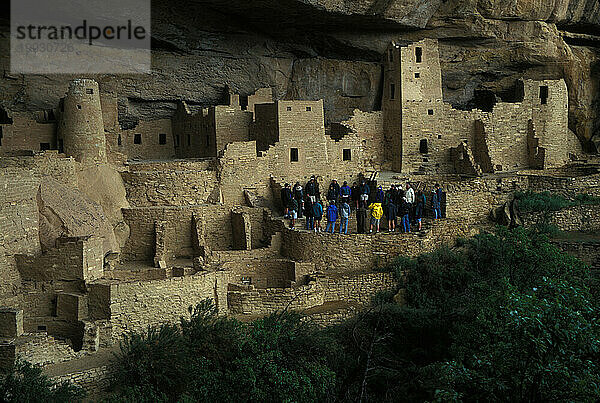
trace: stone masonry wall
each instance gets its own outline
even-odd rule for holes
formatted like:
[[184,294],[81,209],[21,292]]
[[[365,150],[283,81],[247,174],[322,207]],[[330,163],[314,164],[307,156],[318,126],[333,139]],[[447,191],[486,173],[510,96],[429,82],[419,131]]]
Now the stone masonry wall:
[[38,210],[36,198],[39,181],[30,172],[10,169],[3,169],[0,174],[0,306],[5,302],[9,302],[17,296],[21,283],[21,278],[16,266],[14,254],[21,253],[36,254],[40,253]]
[[228,295],[229,310],[231,314],[264,315],[285,309],[302,311],[322,305],[327,302],[335,302],[342,301],[346,303],[363,304],[368,304],[377,292],[394,288],[395,282],[390,273],[367,273],[358,275],[348,275],[335,278],[334,277],[318,276],[304,285],[297,287],[281,289],[277,288],[258,289],[251,285],[247,286],[229,284]]
[[[213,272],[211,273],[201,273],[191,276],[177,277],[161,280],[112,284],[98,284],[92,285],[94,295],[103,294],[104,298],[97,298],[93,309],[90,313],[95,319],[110,319],[112,326],[112,339],[115,343],[127,332],[144,331],[150,326],[168,322],[173,323],[178,322],[180,317],[188,315],[188,307],[194,306],[207,298],[212,298],[220,310],[226,309],[226,285],[228,281],[228,274],[224,272]],[[98,289],[104,289],[103,293],[97,293]],[[109,318],[101,317],[109,313]]]
[[[122,259],[127,260],[135,260],[152,261],[154,257],[154,221],[163,221],[167,222],[165,243],[168,252],[178,257],[193,256],[196,245],[193,235],[193,219],[194,215],[204,218],[206,244],[212,250],[227,250],[233,248],[233,242],[231,218],[231,208],[223,205],[199,205],[186,207],[144,207],[123,209],[124,220],[130,227],[131,233],[136,235],[130,237],[122,249]],[[251,223],[253,248],[262,247],[263,233],[264,210],[260,208],[240,207],[242,211],[248,212]]]
[[341,124],[346,127],[358,136],[362,143],[364,163],[365,167],[369,167],[375,170],[380,170],[383,168],[385,152],[385,145],[382,112],[365,112],[355,109],[351,118]]
[[398,254],[413,256],[430,251],[444,244],[452,245],[458,237],[467,237],[471,235],[474,229],[464,221],[452,220],[441,220],[433,223],[432,231],[426,236],[421,236],[417,233],[403,234],[398,233],[360,234],[347,235],[286,230],[283,231],[282,255],[290,259],[302,262],[312,262],[324,272],[353,270],[354,271],[365,271],[377,266],[384,265]]
[[580,206],[575,206],[553,212],[546,213],[530,213],[522,214],[524,225],[528,226],[543,222],[545,214],[549,214],[549,223],[557,226],[562,231],[595,232],[600,231],[600,205],[582,205]]
[[93,280],[102,277],[103,271],[103,248],[101,239],[91,237],[81,237],[77,238],[59,238],[57,241],[57,247],[48,251],[40,256],[24,255],[16,255],[18,268],[24,280],[48,281],[53,280]]
[[57,129],[55,121],[40,123],[29,113],[13,113],[11,117],[14,123],[10,124],[0,124],[0,134],[2,134],[0,141],[0,155],[8,155],[15,151],[29,150],[34,151],[40,151],[43,142],[49,149],[57,149],[56,133]]
[[[116,150],[127,155],[128,159],[139,159],[143,160],[160,159],[167,159],[175,157],[175,150],[172,129],[171,119],[160,119],[162,120],[144,121],[140,121],[135,128],[128,130],[123,130],[121,134],[121,145],[116,148]],[[166,141],[161,145],[161,137]],[[136,136],[140,143],[136,144]]]
[[218,185],[216,172],[208,167],[206,163],[200,162],[196,164],[191,162],[182,166],[169,163],[164,163],[147,164],[143,167],[138,167],[122,174],[127,192],[127,198],[131,205],[135,207],[160,206],[176,206],[195,205],[209,202],[209,200],[218,201]]

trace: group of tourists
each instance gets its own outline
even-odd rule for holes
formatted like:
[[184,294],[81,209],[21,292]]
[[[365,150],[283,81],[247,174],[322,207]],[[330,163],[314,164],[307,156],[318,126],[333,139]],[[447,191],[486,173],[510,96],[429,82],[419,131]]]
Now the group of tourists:
[[[284,217],[290,220],[290,228],[295,229],[296,219],[306,217],[306,230],[323,232],[321,223],[324,217],[326,221],[325,232],[334,233],[339,219],[339,233],[347,234],[350,215],[356,210],[357,216],[358,232],[380,232],[380,220],[385,216],[388,224],[388,231],[393,232],[397,229],[403,232],[411,232],[411,223],[420,231],[422,227],[422,219],[426,206],[426,196],[422,190],[415,191],[409,183],[404,186],[397,184],[392,185],[385,192],[380,185],[373,191],[365,179],[350,186],[345,180],[341,186],[334,178],[331,182],[325,196],[327,204],[323,204],[319,185],[314,174],[303,188],[299,181],[293,186],[287,182],[281,191],[281,200],[284,211]],[[436,183],[432,193],[432,210],[434,219],[441,219],[442,188]],[[370,221],[366,220],[368,214]]]

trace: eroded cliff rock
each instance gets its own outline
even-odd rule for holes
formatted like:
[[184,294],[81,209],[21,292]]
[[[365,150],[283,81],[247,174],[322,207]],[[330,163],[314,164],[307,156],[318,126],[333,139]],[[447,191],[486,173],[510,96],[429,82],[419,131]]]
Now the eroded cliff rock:
[[[208,105],[222,102],[226,83],[241,94],[249,94],[259,87],[271,85],[277,98],[325,99],[327,122],[344,120],[355,109],[377,109],[380,103],[381,55],[387,43],[392,40],[404,43],[428,37],[439,38],[445,99],[456,107],[467,108],[477,106],[476,90],[489,90],[501,98],[510,100],[515,80],[522,77],[540,79],[564,77],[568,84],[570,101],[570,128],[585,142],[600,131],[599,88],[600,6],[596,0],[261,0],[250,2],[239,0],[174,0],[167,2],[153,2],[153,73],[148,76],[122,76],[106,75],[95,77],[103,90],[118,93],[120,120],[125,121],[171,116],[176,100],[183,99],[192,104]],[[11,109],[39,110],[54,107],[65,92],[71,76],[12,75],[9,68],[7,23],[0,34],[0,65],[5,72],[0,81],[0,104]]]

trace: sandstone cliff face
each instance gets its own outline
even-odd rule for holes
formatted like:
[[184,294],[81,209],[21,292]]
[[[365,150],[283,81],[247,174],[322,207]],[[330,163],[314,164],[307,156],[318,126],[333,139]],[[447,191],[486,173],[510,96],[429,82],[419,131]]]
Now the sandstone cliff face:
[[[565,78],[569,87],[570,105],[570,127],[584,142],[600,131],[599,85],[600,7],[597,0],[276,0],[175,0],[167,2],[153,1],[153,73],[148,76],[119,76],[107,75],[95,77],[103,90],[119,93],[120,122],[130,122],[140,118],[157,118],[171,115],[177,100],[182,99],[194,104],[210,105],[222,101],[225,83],[245,95],[262,86],[272,86],[278,98],[325,99],[327,122],[343,120],[356,108],[367,110],[378,109],[380,102],[381,67],[378,63],[389,40],[405,43],[427,37],[439,38],[445,99],[457,107],[470,108],[477,105],[476,90],[488,90],[509,101],[517,78]],[[0,36],[0,65],[5,74],[0,79],[0,105],[14,109],[37,109],[54,107],[67,88],[69,76],[10,75],[9,67],[7,28],[5,24]]]

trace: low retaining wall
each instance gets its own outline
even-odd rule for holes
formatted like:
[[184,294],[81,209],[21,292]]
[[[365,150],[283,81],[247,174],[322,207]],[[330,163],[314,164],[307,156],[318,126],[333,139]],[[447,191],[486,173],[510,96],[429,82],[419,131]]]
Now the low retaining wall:
[[129,332],[139,332],[147,330],[148,326],[178,322],[180,317],[188,315],[188,308],[197,304],[206,298],[212,298],[221,312],[226,311],[227,286],[229,279],[229,274],[224,272],[212,272],[208,273],[199,273],[193,276],[175,277],[162,280],[158,280],[112,284],[91,284],[89,302],[90,317],[95,320],[110,320],[112,327],[112,341],[117,342],[121,339],[122,335]]
[[265,289],[256,289],[252,286],[244,286],[231,284],[228,289],[228,302],[229,312],[233,314],[256,315],[264,315],[285,309],[302,311],[322,305],[328,302],[342,301],[346,303],[362,304],[368,304],[377,292],[387,290],[395,287],[396,283],[391,273],[361,273],[363,274],[347,275],[336,277],[318,276],[307,284],[298,287],[282,289],[273,288]]
[[525,226],[530,226],[544,222],[545,215],[549,216],[548,224],[554,224],[562,231],[596,232],[600,230],[600,205],[581,205],[567,208],[557,211],[545,213],[540,212],[528,213],[521,213],[523,221]]
[[433,222],[431,230],[427,232],[405,234],[401,233],[355,234],[349,235],[286,230],[283,230],[282,255],[292,260],[303,262],[314,262],[317,268],[322,271],[365,271],[385,264],[398,255],[414,256],[431,251],[443,245],[448,245],[452,246],[458,237],[470,237],[477,232],[476,228],[464,221],[444,219]]

